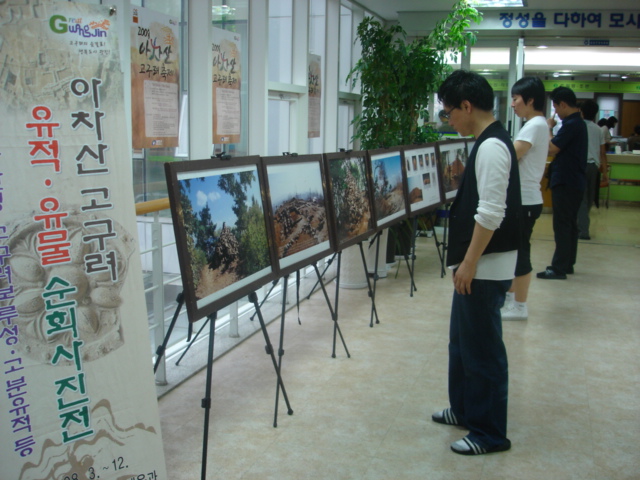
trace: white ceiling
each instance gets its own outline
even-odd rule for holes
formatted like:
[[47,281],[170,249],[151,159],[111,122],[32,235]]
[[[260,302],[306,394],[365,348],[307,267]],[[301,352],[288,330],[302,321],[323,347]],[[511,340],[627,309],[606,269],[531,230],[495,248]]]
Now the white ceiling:
[[[576,39],[568,36],[557,36],[549,35],[549,30],[544,33],[507,31],[503,33],[490,31],[479,32],[477,47],[508,47],[509,43],[505,43],[505,36],[522,35],[525,39],[525,45],[529,45],[526,71],[531,74],[551,75],[560,68],[573,72],[578,77],[593,79],[594,75],[605,73],[627,74],[632,79],[640,78],[640,29],[635,36],[617,40],[624,40],[620,47],[576,47]],[[353,0],[353,3],[374,13],[387,21],[398,21],[398,12],[441,12],[449,12],[457,0]],[[640,10],[640,2],[636,0],[612,0],[606,3],[601,0],[539,0],[526,0],[526,10],[572,10],[631,10],[636,12]],[[541,44],[548,45],[547,55],[566,59],[571,65],[554,65],[552,61],[532,64],[534,47]],[[610,62],[599,63],[603,54],[612,56],[627,55],[629,60],[613,66]],[[508,65],[491,62],[482,66],[498,72],[508,72]],[[576,56],[577,51],[589,51],[594,54],[591,59]],[[616,33],[608,32],[608,37],[617,37]],[[582,32],[580,40],[585,36]],[[472,69],[474,63],[472,54]]]
[[[385,20],[390,21],[398,19],[398,12],[414,12],[449,11],[456,2],[456,0],[354,0],[353,3],[361,6],[371,11],[381,17]],[[576,9],[577,10],[587,10],[591,9],[602,10],[604,9],[609,10],[613,9],[618,10],[637,10],[640,8],[638,0],[612,0],[608,3],[601,0],[564,0],[560,2],[557,0],[526,0],[526,9],[548,10],[552,10],[560,8],[564,10]]]

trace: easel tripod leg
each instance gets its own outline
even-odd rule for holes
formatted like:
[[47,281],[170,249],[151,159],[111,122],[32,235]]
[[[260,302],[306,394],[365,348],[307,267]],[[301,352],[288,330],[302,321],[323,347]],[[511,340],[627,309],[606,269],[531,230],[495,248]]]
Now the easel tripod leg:
[[217,313],[212,313],[207,319],[210,325],[209,342],[207,365],[207,370],[205,396],[202,400],[202,406],[205,410],[204,424],[203,445],[202,461],[201,480],[206,480],[207,455],[208,451],[208,443],[209,423],[211,404],[212,371],[214,348],[215,322]]
[[278,355],[277,373],[278,381],[276,387],[276,391],[274,415],[274,428],[277,427],[277,420],[279,399],[282,358],[284,354],[283,344],[284,336],[285,313],[286,307],[288,280],[288,275],[283,276],[282,310],[281,313],[281,320],[279,344]]
[[265,348],[266,353],[270,356],[278,379],[278,384],[282,390],[283,397],[287,406],[289,416],[294,413],[290,405],[284,384],[282,380],[271,342],[267,331],[263,316],[260,310],[260,306],[258,302],[256,293],[252,292],[249,296],[249,301],[254,304],[264,338],[266,343]]

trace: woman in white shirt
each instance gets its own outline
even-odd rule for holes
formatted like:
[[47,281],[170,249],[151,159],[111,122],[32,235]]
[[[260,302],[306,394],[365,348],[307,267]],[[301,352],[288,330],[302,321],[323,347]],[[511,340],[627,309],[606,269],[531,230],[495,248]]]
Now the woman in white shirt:
[[528,312],[526,303],[531,277],[532,268],[530,258],[530,239],[534,225],[542,210],[543,203],[540,184],[544,171],[548,154],[549,135],[549,126],[544,115],[545,93],[544,86],[538,77],[524,77],[515,83],[511,90],[514,113],[526,122],[515,138],[514,145],[518,159],[521,187],[523,226],[522,246],[519,250],[514,279],[501,312],[503,320],[527,320]]

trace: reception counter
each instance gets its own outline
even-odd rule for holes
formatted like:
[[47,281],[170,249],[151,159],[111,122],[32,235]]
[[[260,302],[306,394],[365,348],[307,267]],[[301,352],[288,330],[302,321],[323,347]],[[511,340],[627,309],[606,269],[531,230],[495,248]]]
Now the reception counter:
[[[610,173],[610,191],[609,200],[614,201],[629,201],[640,202],[640,154],[607,154],[608,162],[611,168]],[[551,190],[547,188],[546,168],[545,175],[541,182],[541,188],[543,196],[543,204],[545,211],[549,211],[552,205],[551,198]],[[547,164],[548,169],[550,159]]]
[[615,201],[629,201],[640,202],[640,154],[607,154],[607,158],[610,166],[610,200]]

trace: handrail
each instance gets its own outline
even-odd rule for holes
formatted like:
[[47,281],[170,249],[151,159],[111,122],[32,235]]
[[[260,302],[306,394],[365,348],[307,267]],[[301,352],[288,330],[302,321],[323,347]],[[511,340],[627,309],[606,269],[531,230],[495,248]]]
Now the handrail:
[[135,204],[136,211],[136,215],[142,215],[150,213],[158,212],[170,208],[169,197],[160,199],[152,200]]

